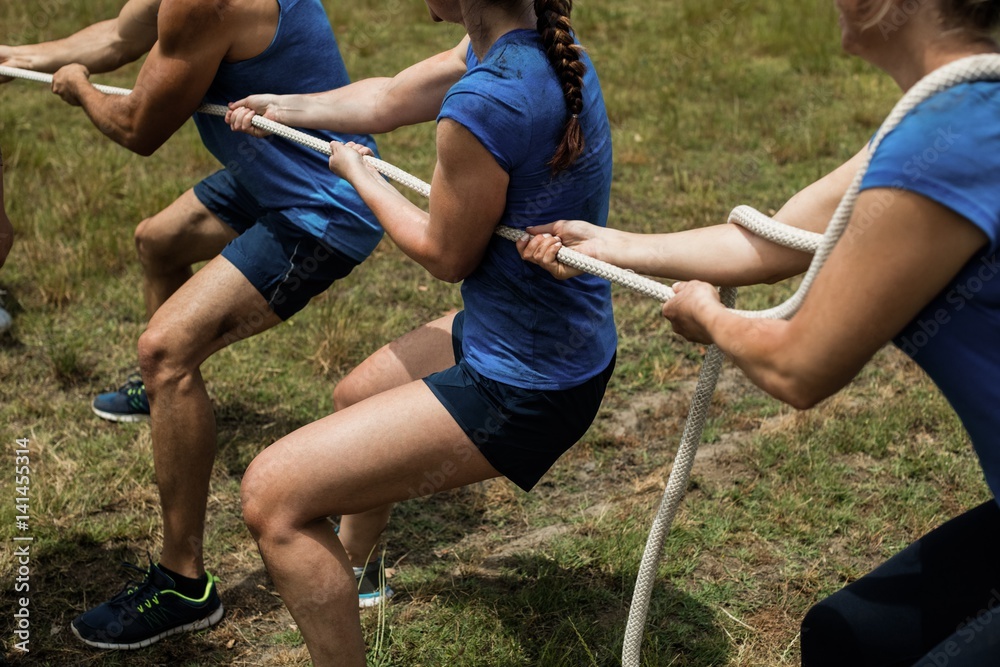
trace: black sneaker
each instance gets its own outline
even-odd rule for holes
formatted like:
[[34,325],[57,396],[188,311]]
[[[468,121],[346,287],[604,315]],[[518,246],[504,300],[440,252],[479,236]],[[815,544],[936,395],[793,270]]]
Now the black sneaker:
[[189,598],[172,589],[176,583],[155,564],[150,563],[149,569],[145,571],[126,562],[124,565],[144,574],[143,580],[137,584],[131,582],[115,597],[77,617],[71,624],[74,634],[86,644],[103,649],[128,650],[144,648],[165,637],[179,633],[204,629],[216,624],[223,618],[224,610],[216,589],[216,578],[209,573],[204,595],[198,599]]
[[103,419],[119,422],[134,422],[145,421],[150,418],[150,408],[143,381],[138,374],[132,374],[125,383],[118,391],[99,394],[92,403],[92,411]]
[[390,599],[395,592],[387,584],[385,580],[385,572],[382,566],[382,559],[368,563],[364,568],[354,567],[353,569],[357,580],[360,608],[367,608],[376,606]]

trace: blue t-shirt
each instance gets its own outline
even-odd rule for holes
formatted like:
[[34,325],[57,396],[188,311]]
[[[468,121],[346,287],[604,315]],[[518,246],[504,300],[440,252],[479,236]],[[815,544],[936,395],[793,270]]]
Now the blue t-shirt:
[[[467,58],[468,72],[447,93],[437,120],[448,118],[468,128],[510,176],[505,210],[499,223],[519,228],[565,219],[583,219],[602,226],[606,225],[612,172],[612,158],[610,130],[599,82],[592,63],[585,54],[584,101],[580,118],[586,150],[570,168],[553,177],[548,164],[562,137],[567,111],[562,89],[535,30],[515,30],[500,37],[480,63],[470,47]],[[545,390],[575,387],[604,370],[618,346],[608,281],[587,275],[560,282],[536,265],[523,261],[512,242],[493,236],[481,264],[461,285],[465,308],[463,354],[473,368],[486,377],[523,388]]]
[[968,262],[948,286],[938,294],[893,341],[928,373],[955,409],[972,440],[992,492],[1000,499],[1000,263],[996,254],[1000,243],[1000,82],[977,82],[957,85],[920,104],[882,141],[862,182],[862,188],[893,188],[918,193],[956,212],[985,233],[988,245]]
[[[281,212],[294,224],[358,261],[364,260],[379,242],[383,232],[376,219],[351,185],[331,172],[323,156],[308,148],[276,136],[260,139],[232,131],[221,118],[196,113],[195,121],[205,145],[243,187],[250,191],[264,208]],[[255,93],[287,94],[320,92],[345,86],[350,81],[321,0],[279,0],[279,22],[273,41],[262,54],[244,61],[221,64],[204,101],[215,104],[226,104]],[[354,141],[375,149],[374,140],[368,135],[337,134],[327,131],[310,131],[313,135],[327,140]]]

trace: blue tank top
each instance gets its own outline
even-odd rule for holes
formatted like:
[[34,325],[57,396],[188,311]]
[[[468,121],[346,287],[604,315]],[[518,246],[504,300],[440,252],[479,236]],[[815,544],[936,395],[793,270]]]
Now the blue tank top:
[[[264,208],[280,211],[294,224],[360,262],[364,260],[379,242],[383,231],[374,216],[351,185],[330,172],[324,156],[308,148],[275,136],[260,139],[231,131],[221,118],[196,113],[195,122],[205,145],[243,187],[250,191]],[[222,63],[205,98],[206,103],[225,104],[255,93],[285,94],[322,92],[344,86],[350,81],[321,0],[278,0],[280,17],[273,41],[263,53],[251,59],[234,63]],[[369,135],[353,135],[311,130],[311,134],[329,140],[354,141],[375,149],[374,141]]]
[[[545,54],[539,34],[532,30],[515,30],[500,37],[480,63],[470,47],[467,57],[468,72],[447,93],[438,117],[459,122],[478,139],[510,176],[506,206],[500,224],[521,228],[562,219],[584,219],[601,226],[606,226],[612,171],[611,136],[600,85],[592,63],[585,53],[584,104],[580,117],[586,149],[574,165],[553,178],[548,164],[561,138],[567,113],[561,85]],[[522,261],[513,243],[493,236],[481,264],[461,285],[465,309],[463,353],[471,367],[486,377],[523,388],[543,390],[564,389],[577,386],[605,369],[618,346],[608,281],[587,275],[560,282],[536,265]]]
[[1000,500],[1000,259],[997,255],[1000,241],[1000,82],[977,82],[955,86],[928,99],[913,110],[881,143],[863,180],[861,189],[880,188],[899,189],[917,193],[958,213],[986,235],[988,243],[894,340],[897,346],[916,361],[935,382],[959,416],[971,439],[992,492]]

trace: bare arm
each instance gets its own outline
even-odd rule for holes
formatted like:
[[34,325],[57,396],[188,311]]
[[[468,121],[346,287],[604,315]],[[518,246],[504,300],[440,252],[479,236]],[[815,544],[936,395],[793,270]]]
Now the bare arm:
[[423,266],[435,277],[450,282],[458,282],[472,272],[479,263],[505,207],[509,177],[483,145],[464,126],[446,118],[439,123],[437,133],[438,160],[432,181],[429,214],[411,203],[362,162],[361,155],[371,153],[367,148],[356,151],[335,142],[331,146],[334,152],[330,162],[331,169],[351,183],[375,214],[388,234],[403,252]]
[[162,145],[198,108],[233,40],[233,34],[239,27],[223,13],[217,12],[211,3],[203,3],[196,0],[171,0],[161,5],[159,17],[159,36],[142,67],[132,93],[126,97],[107,95],[99,92],[87,81],[88,72],[81,65],[70,65],[58,71],[54,77],[53,90],[68,102],[80,105],[94,124],[112,140],[141,155],[149,155]]
[[157,38],[157,11],[161,0],[128,0],[116,18],[93,24],[63,39],[33,45],[15,46],[0,46],[0,64],[38,71],[51,73],[70,63],[80,63],[93,72],[105,72],[114,70],[125,64],[136,60],[151,49]]
[[[543,266],[559,277],[570,277],[574,273],[551,263],[561,244],[610,263],[645,274],[684,280],[702,280],[716,285],[735,286],[778,281],[802,272],[808,267],[811,255],[770,243],[734,224],[724,224],[666,234],[638,234],[602,228],[578,221],[561,221],[553,224],[528,229],[531,234],[549,234],[553,237],[521,241],[522,256]],[[832,172],[794,195],[774,216],[776,220],[795,227],[822,233],[854,176],[868,149],[866,148]]]
[[252,116],[259,114],[270,120],[294,127],[325,129],[339,132],[361,134],[389,132],[399,127],[433,120],[437,115],[448,89],[457,82],[466,71],[466,54],[468,43],[467,36],[458,46],[413,65],[391,78],[369,78],[326,92],[304,95],[256,95],[231,103],[227,120],[234,129],[258,136],[266,134],[251,126]]
[[[677,286],[677,297],[666,303],[662,311],[682,336],[701,342],[716,342],[756,384],[774,396],[798,408],[808,408],[846,385],[877,350],[907,325],[933,297],[941,291],[987,240],[982,231],[954,212],[914,193],[871,190],[861,193],[849,228],[830,256],[799,312],[790,321],[746,320],[721,306],[715,289],[700,281]],[[878,225],[862,224],[878,212]],[[882,206],[888,196],[892,204]]]

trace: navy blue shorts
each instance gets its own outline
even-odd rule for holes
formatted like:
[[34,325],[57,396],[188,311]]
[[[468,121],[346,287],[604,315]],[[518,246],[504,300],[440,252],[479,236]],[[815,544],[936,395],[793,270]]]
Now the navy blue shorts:
[[221,254],[238,269],[266,300],[270,308],[284,321],[306,306],[311,299],[351,272],[358,262],[297,226],[279,212],[261,207],[252,194],[236,182],[229,172],[221,170],[194,186],[194,194],[207,209],[240,235],[224,248]]
[[452,336],[457,365],[432,375],[423,380],[491,465],[499,472],[526,491],[530,491],[561,455],[582,437],[595,418],[615,366],[614,357],[603,371],[578,386],[564,390],[544,390],[524,389],[483,377],[465,361],[462,352],[463,311],[454,320]]

